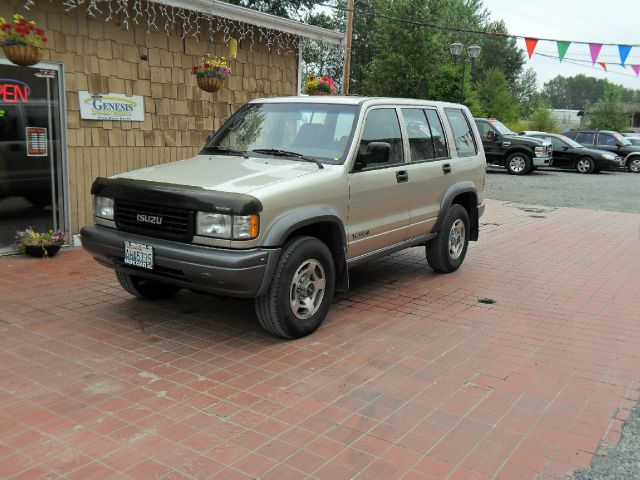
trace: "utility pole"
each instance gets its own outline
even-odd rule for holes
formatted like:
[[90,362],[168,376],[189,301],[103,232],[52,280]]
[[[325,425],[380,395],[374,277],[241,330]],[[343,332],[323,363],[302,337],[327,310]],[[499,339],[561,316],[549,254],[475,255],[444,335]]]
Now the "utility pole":
[[351,52],[352,34],[353,20],[354,0],[348,0],[347,22],[346,29],[346,34],[345,57],[343,73],[343,95],[349,95],[350,64]]

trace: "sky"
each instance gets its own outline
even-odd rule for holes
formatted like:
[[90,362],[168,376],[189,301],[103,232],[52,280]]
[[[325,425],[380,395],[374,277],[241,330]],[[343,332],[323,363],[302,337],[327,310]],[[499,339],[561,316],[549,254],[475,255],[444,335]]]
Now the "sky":
[[[627,44],[640,44],[640,0],[611,0],[607,1],[585,0],[482,0],[494,20],[502,19],[506,23],[509,33],[527,37],[602,43]],[[580,74],[602,78],[629,88],[640,89],[640,79],[628,65],[626,69],[619,66],[620,60],[617,46],[604,45],[597,60],[618,65],[607,65],[608,73],[599,65],[592,66],[589,45],[571,44],[562,63],[556,58],[547,58],[534,54],[524,67],[532,67],[535,71],[540,85],[558,75],[573,76]],[[535,52],[558,56],[557,43],[539,40]],[[626,64],[640,64],[640,46],[632,48]],[[588,61],[579,65],[571,64],[570,59]],[[526,52],[525,41],[519,38],[518,45]]]

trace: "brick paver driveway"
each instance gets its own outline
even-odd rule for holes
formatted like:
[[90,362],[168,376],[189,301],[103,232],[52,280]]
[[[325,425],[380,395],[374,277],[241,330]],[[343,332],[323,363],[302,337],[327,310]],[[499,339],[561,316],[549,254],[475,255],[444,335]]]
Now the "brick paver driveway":
[[[147,303],[131,298],[118,287],[111,271],[97,265],[80,249],[62,252],[56,259],[2,258],[0,267],[0,478],[146,478],[377,479],[557,478],[589,463],[600,441],[615,442],[640,387],[640,296],[639,215],[571,209],[531,208],[489,200],[480,242],[472,245],[464,267],[448,277],[432,274],[418,247],[352,271],[352,292],[336,301],[326,324],[315,334],[299,341],[284,341],[267,336],[257,325],[250,302],[217,299],[184,291],[171,301]],[[480,297],[494,298],[495,304],[478,303]]]

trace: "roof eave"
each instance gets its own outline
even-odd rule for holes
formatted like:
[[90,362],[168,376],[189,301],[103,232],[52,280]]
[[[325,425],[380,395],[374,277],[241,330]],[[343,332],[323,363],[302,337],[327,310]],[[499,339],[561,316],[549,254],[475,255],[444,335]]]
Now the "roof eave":
[[296,21],[215,0],[154,0],[158,3],[226,18],[237,21],[300,36],[333,44],[341,45],[344,41],[344,34],[316,26],[304,24]]

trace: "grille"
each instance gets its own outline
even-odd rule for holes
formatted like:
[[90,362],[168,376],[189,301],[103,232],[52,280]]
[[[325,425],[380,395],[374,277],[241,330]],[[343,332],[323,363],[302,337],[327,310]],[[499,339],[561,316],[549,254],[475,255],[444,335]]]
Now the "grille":
[[[115,200],[115,216],[116,226],[121,230],[156,237],[188,242],[191,241],[194,233],[194,211],[156,205],[151,205],[135,202]],[[138,215],[143,215],[155,217],[162,220],[160,224],[142,222],[138,220]]]

